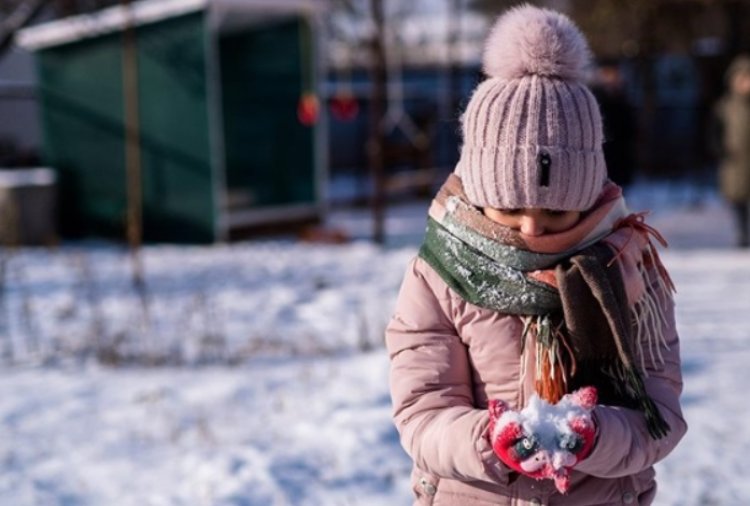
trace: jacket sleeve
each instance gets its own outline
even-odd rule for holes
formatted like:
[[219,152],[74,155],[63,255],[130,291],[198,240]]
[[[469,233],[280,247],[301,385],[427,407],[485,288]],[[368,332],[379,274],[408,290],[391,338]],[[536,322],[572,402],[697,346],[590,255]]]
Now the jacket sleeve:
[[598,423],[598,435],[597,442],[591,454],[577,465],[576,470],[598,477],[611,478],[634,474],[644,470],[666,457],[675,447],[687,431],[687,426],[682,414],[679,398],[682,390],[682,384],[679,342],[674,316],[674,305],[671,298],[660,292],[659,302],[666,308],[661,328],[669,349],[662,348],[664,362],[652,361],[647,350],[645,360],[647,376],[643,378],[646,390],[658,407],[663,417],[670,427],[668,434],[660,439],[653,439],[648,432],[643,414],[639,411],[623,408],[599,405],[594,409],[595,417]]
[[466,348],[455,330],[451,316],[451,296],[446,285],[427,281],[437,275],[421,258],[415,258],[408,268],[399,294],[394,315],[386,330],[386,344],[391,360],[390,383],[394,412],[394,419],[403,447],[419,468],[438,477],[467,481],[485,481],[495,483],[507,483],[508,469],[495,457],[486,435],[489,418],[486,410],[474,408],[471,371]]

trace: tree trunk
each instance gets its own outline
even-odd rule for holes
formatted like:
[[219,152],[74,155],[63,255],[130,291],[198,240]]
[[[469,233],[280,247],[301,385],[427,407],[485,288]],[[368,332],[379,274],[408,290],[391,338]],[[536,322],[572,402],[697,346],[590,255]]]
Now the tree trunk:
[[385,237],[384,223],[385,205],[385,183],[383,118],[385,113],[387,77],[384,41],[384,33],[385,21],[383,5],[383,0],[370,0],[370,6],[375,28],[371,42],[371,64],[370,69],[372,90],[370,100],[370,133],[367,145],[368,164],[373,184],[371,199],[371,203],[373,218],[373,239],[375,243],[383,245]]

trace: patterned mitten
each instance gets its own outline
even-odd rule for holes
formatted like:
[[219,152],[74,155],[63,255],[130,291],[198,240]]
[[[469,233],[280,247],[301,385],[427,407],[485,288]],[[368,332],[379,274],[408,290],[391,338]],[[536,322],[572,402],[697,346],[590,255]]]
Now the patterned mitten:
[[590,453],[594,443],[596,427],[591,413],[597,401],[597,393],[595,387],[585,387],[563,397],[557,404],[551,405],[534,394],[527,406],[520,411],[513,410],[503,401],[491,400],[489,404],[490,421],[489,434],[493,450],[500,460],[513,470],[535,479],[553,479],[558,490],[565,494],[570,486],[569,478],[570,470]]

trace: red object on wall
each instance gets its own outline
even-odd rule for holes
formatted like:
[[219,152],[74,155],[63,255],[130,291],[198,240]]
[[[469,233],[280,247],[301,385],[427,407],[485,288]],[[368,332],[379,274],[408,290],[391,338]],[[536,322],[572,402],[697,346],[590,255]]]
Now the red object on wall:
[[330,102],[330,107],[332,115],[339,121],[351,121],[356,118],[359,112],[359,105],[355,97],[351,93],[345,92],[341,92],[333,96]]
[[320,108],[318,98],[314,93],[307,92],[301,96],[298,104],[297,113],[298,119],[304,126],[313,126],[317,121],[319,116]]

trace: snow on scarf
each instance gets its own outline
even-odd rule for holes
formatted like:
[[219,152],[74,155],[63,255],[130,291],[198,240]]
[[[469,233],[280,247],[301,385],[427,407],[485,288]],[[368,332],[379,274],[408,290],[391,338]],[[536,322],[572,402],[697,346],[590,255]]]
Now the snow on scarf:
[[525,323],[524,338],[531,336],[536,347],[535,385],[538,395],[554,404],[565,394],[585,385],[596,385],[602,403],[640,409],[644,414],[650,434],[656,439],[666,435],[669,427],[646,392],[643,382],[646,356],[650,355],[652,362],[663,361],[660,346],[667,346],[661,331],[665,311],[674,287],[651,241],[650,235],[665,245],[663,238],[643,221],[644,215],[628,213],[620,188],[611,182],[607,184],[597,202],[573,228],[562,232],[532,237],[496,223],[467,201],[459,177],[451,175],[438,193],[430,208],[426,236],[419,254],[464,300],[480,307],[522,317]]

